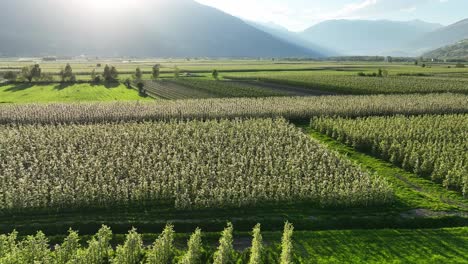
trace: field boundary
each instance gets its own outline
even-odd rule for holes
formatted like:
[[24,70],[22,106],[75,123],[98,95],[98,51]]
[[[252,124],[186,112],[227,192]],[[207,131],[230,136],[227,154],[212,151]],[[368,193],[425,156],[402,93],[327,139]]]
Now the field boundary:
[[410,206],[416,208],[430,208],[438,210],[442,209],[448,211],[455,211],[462,212],[463,215],[468,212],[468,200],[464,199],[461,194],[454,191],[448,190],[438,184],[406,171],[388,162],[364,153],[362,153],[326,135],[324,135],[309,127],[302,126],[302,129],[313,138],[317,140],[331,149],[345,156],[363,167],[363,168],[382,176],[394,185],[396,198],[402,201],[410,202]]

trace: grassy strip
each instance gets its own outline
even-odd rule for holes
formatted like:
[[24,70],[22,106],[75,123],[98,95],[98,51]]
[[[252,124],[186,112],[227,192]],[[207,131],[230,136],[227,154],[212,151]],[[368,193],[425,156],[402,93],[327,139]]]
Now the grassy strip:
[[462,197],[458,192],[447,190],[439,185],[404,170],[382,160],[357,151],[337,141],[310,128],[306,127],[304,129],[314,138],[327,146],[359,164],[365,169],[384,177],[393,184],[395,192],[396,202],[399,206],[411,208],[424,208],[434,210],[439,210],[452,211],[452,210],[468,212],[468,201]]
[[328,212],[318,210],[313,214],[295,214],[285,211],[272,214],[258,214],[248,215],[231,213],[223,215],[216,211],[212,211],[212,217],[204,217],[195,212],[186,215],[186,219],[167,217],[156,214],[126,215],[122,213],[113,217],[109,215],[87,215],[81,216],[77,213],[72,216],[62,218],[58,215],[54,217],[32,217],[16,216],[17,222],[6,222],[0,219],[0,233],[8,233],[15,229],[24,234],[33,234],[38,230],[42,230],[47,234],[54,235],[66,233],[69,228],[80,230],[80,234],[94,234],[104,224],[109,225],[116,233],[124,233],[133,227],[137,227],[142,233],[153,233],[160,232],[167,222],[173,223],[179,232],[192,232],[197,226],[206,231],[213,232],[222,229],[228,221],[232,222],[238,231],[248,231],[257,223],[262,223],[262,229],[266,231],[280,230],[287,220],[294,223],[296,230],[308,231],[313,230],[327,230],[400,228],[435,228],[468,226],[468,218],[456,215],[414,216],[412,211],[400,212],[379,213],[370,211],[362,212],[352,210]]
[[359,230],[345,231],[301,232],[296,232],[295,237],[296,242],[295,247],[299,263],[465,263],[468,256],[468,228],[424,230],[383,230],[363,231]]
[[[296,231],[293,236],[294,243],[293,245],[296,263],[464,263],[468,257],[468,227],[460,228],[428,229],[403,230],[399,229],[361,230],[304,231]],[[264,255],[266,263],[277,263],[281,250],[281,231],[262,232],[265,248]],[[250,232],[235,232],[234,237],[234,247],[239,253],[235,255],[240,263],[247,263],[252,238]],[[218,244],[219,232],[203,233],[204,255],[205,260],[210,259]],[[182,254],[185,249],[189,233],[177,233],[175,237],[175,245],[178,250],[177,255]],[[157,238],[158,234],[143,234],[144,245],[149,245]],[[115,234],[112,245],[122,244],[126,236],[122,234]],[[51,244],[61,243],[64,236],[49,237]],[[91,236],[82,236],[82,242],[89,240]]]

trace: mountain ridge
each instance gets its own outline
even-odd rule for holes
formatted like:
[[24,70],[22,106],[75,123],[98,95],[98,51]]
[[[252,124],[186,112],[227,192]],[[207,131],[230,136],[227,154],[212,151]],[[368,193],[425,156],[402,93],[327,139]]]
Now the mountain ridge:
[[243,20],[248,24],[277,38],[297,46],[303,47],[307,49],[313,50],[321,55],[326,57],[329,56],[335,56],[339,54],[336,52],[311,42],[304,38],[300,35],[295,32],[290,31],[286,28],[282,26],[272,22],[266,23],[257,22],[248,20]]
[[138,9],[120,13],[110,10],[94,13],[82,9],[77,12],[78,4],[67,4],[60,0],[44,0],[40,2],[32,0],[16,0],[1,4],[6,14],[0,17],[1,28],[0,33],[0,53],[12,56],[53,55],[77,55],[153,57],[320,57],[319,53],[284,41],[249,25],[240,19],[208,6],[203,5],[191,0],[144,1],[145,5]]
[[443,60],[468,60],[468,39],[465,39],[454,44],[442,47],[438,49],[423,54],[423,57],[428,58]]
[[428,52],[432,50],[440,48],[455,43],[464,39],[468,39],[468,19],[464,19],[447,26],[428,33],[422,36],[414,41],[408,44],[408,48],[414,49],[420,54]]
[[306,39],[321,46],[325,46],[336,51],[346,55],[390,55],[395,54],[398,49],[418,37],[435,30],[443,26],[439,24],[430,23],[418,20],[406,21],[376,20],[350,20],[342,19],[340,20],[330,20],[319,23],[307,29],[300,33]]

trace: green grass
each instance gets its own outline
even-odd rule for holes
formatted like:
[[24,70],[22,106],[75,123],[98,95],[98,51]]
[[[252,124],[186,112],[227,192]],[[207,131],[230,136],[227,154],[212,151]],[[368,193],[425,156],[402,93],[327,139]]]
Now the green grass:
[[[468,256],[468,227],[459,228],[425,229],[406,230],[402,229],[356,230],[306,231],[295,231],[293,235],[293,248],[296,263],[412,263],[465,263]],[[281,231],[262,232],[265,249],[263,255],[271,261],[277,263],[281,250]],[[234,248],[242,254],[236,254],[236,259],[242,263],[246,263],[252,238],[250,233],[237,231],[234,235]],[[205,251],[204,257],[206,262],[216,249],[220,234],[216,232],[207,233],[202,232]],[[186,243],[189,233],[176,233],[174,242],[180,256],[186,248]],[[152,244],[159,234],[147,233],[143,235],[144,244],[148,245]],[[125,234],[115,234],[112,241],[113,245],[122,244],[125,239]],[[49,237],[52,244],[62,243],[64,237],[60,236]],[[89,240],[90,236],[81,237],[82,242]]]
[[390,162],[399,167],[440,184],[449,189],[457,190],[468,198],[468,169],[466,165],[468,144],[464,132],[468,130],[468,115],[425,115],[412,117],[399,116],[387,117],[373,117],[352,119],[340,118],[312,118],[311,126],[322,133],[334,138],[360,151],[365,152]]
[[393,229],[385,230],[365,230],[305,232],[296,232],[294,236],[296,254],[301,263],[435,263],[465,263],[468,258],[468,228],[463,228],[446,229],[408,230],[397,230]]
[[359,152],[350,147],[312,129],[306,127],[306,131],[314,138],[331,149],[345,156],[349,159],[355,162],[367,170],[375,173],[387,179],[392,185],[395,192],[396,204],[402,207],[435,210],[443,210],[448,211],[455,210],[468,211],[468,200],[463,198],[463,196],[457,192],[447,190],[440,185],[429,180],[420,177],[413,173],[408,172],[390,163],[364,153]]
[[96,101],[118,101],[141,100],[149,100],[139,96],[137,91],[131,89],[127,89],[124,85],[117,84],[105,85],[77,84],[68,85],[66,84],[48,84],[44,85],[26,84],[16,84],[12,85],[0,86],[0,103],[38,103],[61,102],[73,102]]

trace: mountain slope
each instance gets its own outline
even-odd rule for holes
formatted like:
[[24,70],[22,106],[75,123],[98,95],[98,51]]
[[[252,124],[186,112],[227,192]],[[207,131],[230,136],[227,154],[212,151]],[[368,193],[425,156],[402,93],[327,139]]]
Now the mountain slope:
[[330,20],[318,24],[302,32],[301,35],[308,40],[321,46],[324,46],[346,55],[393,55],[402,46],[418,37],[441,27],[441,25],[428,23],[417,20],[404,22],[381,20],[376,21],[366,20]]
[[419,54],[438,48],[455,43],[464,39],[468,39],[468,19],[466,19],[453,24],[436,30],[432,32],[426,34],[417,39],[409,44],[408,46],[413,49]]
[[338,55],[336,52],[331,50],[324,47],[319,46],[309,41],[297,33],[289,31],[289,30],[273,23],[263,23],[251,21],[244,21],[252,26],[273,36],[277,38],[295,45],[298,46],[315,51],[324,56],[334,56]]
[[86,7],[78,1],[46,0],[17,0],[2,2],[2,16],[0,16],[0,54],[14,56],[51,55],[77,55],[84,54],[101,56],[178,57],[310,57],[320,56],[316,52],[286,42],[255,28],[236,18],[213,8],[202,5],[190,0],[139,0],[139,5],[131,10],[126,10],[113,7],[94,10]]
[[449,45],[423,54],[423,57],[427,58],[431,58],[445,60],[443,59],[452,60],[468,60],[468,39],[467,39],[460,41],[452,45]]

